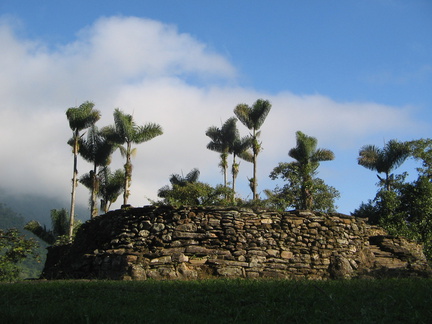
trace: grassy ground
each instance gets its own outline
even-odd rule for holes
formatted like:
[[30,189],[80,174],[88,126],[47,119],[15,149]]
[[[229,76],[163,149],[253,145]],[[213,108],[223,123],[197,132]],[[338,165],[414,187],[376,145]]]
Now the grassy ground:
[[432,279],[393,279],[387,280],[316,281],[299,281],[265,280],[259,281],[243,280],[167,281],[122,282],[118,281],[34,281],[0,285],[0,322],[5,323],[351,323],[432,323]]

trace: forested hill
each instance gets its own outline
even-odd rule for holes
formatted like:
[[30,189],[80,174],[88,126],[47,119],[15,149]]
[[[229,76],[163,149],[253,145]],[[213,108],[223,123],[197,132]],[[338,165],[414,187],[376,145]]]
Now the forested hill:
[[[23,218],[25,224],[26,223],[31,220],[35,220],[42,224],[44,224],[48,227],[50,226],[51,222],[50,214],[52,209],[59,209],[66,208],[68,211],[70,202],[66,199],[64,201],[54,198],[45,197],[37,195],[17,195],[9,194],[4,188],[0,188],[0,203],[8,207],[18,216]],[[80,220],[85,221],[89,219],[89,211],[87,207],[78,206],[76,208],[75,213]]]
[[0,229],[18,228],[21,232],[25,224],[25,221],[23,217],[18,214],[3,203],[0,203]]

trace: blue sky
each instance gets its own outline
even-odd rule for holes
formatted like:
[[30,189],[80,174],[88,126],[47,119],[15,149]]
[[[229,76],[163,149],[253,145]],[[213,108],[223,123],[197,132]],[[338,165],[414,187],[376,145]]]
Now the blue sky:
[[[101,127],[112,122],[112,110],[117,107],[134,114],[138,122],[157,122],[165,129],[165,135],[139,146],[135,164],[131,201],[135,205],[147,204],[145,197],[155,198],[157,189],[168,183],[169,174],[185,172],[197,166],[201,171],[201,179],[214,185],[222,181],[216,153],[206,150],[207,137],[203,134],[210,125],[218,126],[232,115],[233,108],[239,103],[251,104],[258,98],[269,99],[274,106],[262,128],[263,151],[259,158],[259,190],[273,189],[277,182],[269,180],[268,174],[280,162],[290,161],[286,152],[295,145],[295,132],[299,130],[318,138],[319,146],[334,150],[336,161],[322,163],[319,176],[342,193],[337,203],[341,212],[348,213],[376,194],[376,177],[374,173],[357,165],[356,158],[361,145],[370,144],[381,146],[389,139],[407,140],[430,137],[432,92],[432,2],[427,0],[254,1],[16,1],[2,0],[0,4],[1,69],[0,84],[0,129],[2,137],[13,132],[14,142],[2,141],[0,164],[1,185],[19,192],[40,191],[47,195],[68,198],[72,158],[65,143],[71,134],[64,114],[67,108],[91,99],[102,112]],[[242,161],[238,182],[241,196],[248,197],[247,179],[253,167]],[[408,162],[400,171],[407,170],[415,177],[415,163]],[[87,192],[81,186],[79,196],[84,205],[87,200]],[[122,167],[120,156],[113,160],[113,168]],[[81,163],[82,174],[87,171],[88,165]],[[248,131],[239,123],[243,135]]]

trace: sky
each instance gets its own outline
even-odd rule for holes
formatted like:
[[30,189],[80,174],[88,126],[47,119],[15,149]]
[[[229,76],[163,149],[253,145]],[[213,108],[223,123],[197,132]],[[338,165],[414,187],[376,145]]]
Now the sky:
[[[287,152],[296,145],[295,134],[299,130],[318,139],[318,147],[332,150],[337,158],[320,165],[318,176],[341,192],[341,198],[336,201],[339,212],[349,214],[377,193],[377,174],[357,165],[358,152],[363,145],[372,144],[382,148],[389,139],[404,141],[431,137],[432,115],[432,2],[428,0],[305,0],[245,0],[127,1],[101,0],[50,1],[0,0],[0,186],[12,194],[36,194],[63,200],[67,209],[70,197],[73,157],[67,142],[72,134],[65,113],[68,108],[75,107],[88,100],[93,102],[102,115],[97,127],[113,124],[113,113],[115,108],[132,115],[137,124],[156,123],[162,126],[165,134],[138,146],[133,169],[130,203],[134,206],[142,206],[157,198],[158,189],[168,184],[170,174],[187,174],[193,167],[201,170],[200,180],[215,186],[223,182],[218,154],[205,148],[210,139],[204,134],[209,126],[220,126],[233,115],[234,107],[242,102],[251,105],[259,98],[271,101],[272,108],[261,129],[262,151],[258,158],[258,193],[284,183],[271,180],[268,175],[279,162],[291,162]],[[248,180],[252,175],[252,164],[242,161],[237,183],[239,197],[251,199]],[[395,172],[408,171],[415,179],[418,162],[408,161]],[[81,185],[77,193],[78,205],[87,205],[89,191]],[[112,169],[122,168],[124,162],[117,151],[111,164]],[[79,159],[79,176],[89,171],[92,166]],[[240,135],[249,135],[249,130],[238,121]],[[121,197],[112,207],[121,206]]]

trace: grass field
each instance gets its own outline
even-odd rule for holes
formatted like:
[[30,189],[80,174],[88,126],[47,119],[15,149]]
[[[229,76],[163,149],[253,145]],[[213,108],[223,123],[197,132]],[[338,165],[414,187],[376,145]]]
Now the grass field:
[[215,280],[193,281],[143,281],[139,282],[105,281],[32,281],[0,285],[0,323],[7,323],[432,323],[432,279],[392,279],[385,280],[307,281],[259,280]]

